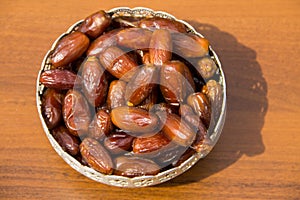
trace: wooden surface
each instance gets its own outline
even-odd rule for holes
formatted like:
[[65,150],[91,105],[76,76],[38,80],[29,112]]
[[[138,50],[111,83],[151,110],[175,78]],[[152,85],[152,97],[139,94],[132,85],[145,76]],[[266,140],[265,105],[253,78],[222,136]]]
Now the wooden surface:
[[[1,68],[0,81],[0,198],[7,199],[174,199],[300,199],[300,86],[299,82],[300,70],[300,41],[300,1],[264,0],[240,1],[204,1],[200,0],[180,1],[164,1],[160,0],[146,1],[108,1],[90,1],[53,0],[49,1],[27,0],[0,0],[0,64]],[[186,20],[195,26],[204,36],[208,38],[222,61],[228,84],[228,113],[225,126],[219,141],[211,153],[186,173],[164,184],[153,187],[138,189],[115,188],[97,183],[81,175],[66,164],[53,150],[43,131],[37,112],[35,100],[35,84],[38,71],[44,55],[56,38],[72,24],[99,9],[107,9],[124,5],[131,7],[142,6],[169,12],[178,18]]]

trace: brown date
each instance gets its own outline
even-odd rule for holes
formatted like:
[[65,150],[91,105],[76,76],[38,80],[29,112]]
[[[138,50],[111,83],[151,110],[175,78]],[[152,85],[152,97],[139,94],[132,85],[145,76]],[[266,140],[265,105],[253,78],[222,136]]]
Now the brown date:
[[137,17],[127,16],[117,16],[119,17],[115,17],[112,19],[112,23],[113,27],[118,28],[132,28],[137,27],[138,21],[141,19]]
[[191,75],[187,66],[183,63],[179,61],[170,61],[161,67],[160,76],[160,88],[163,95],[166,101],[171,104],[176,105],[184,101],[187,94],[192,92],[193,91],[195,86],[193,80],[191,79]]
[[48,70],[43,72],[40,77],[40,82],[46,86],[46,87],[51,88],[64,90],[65,89],[71,89],[75,87],[78,87],[82,82],[81,77],[68,70],[52,69],[54,70]]
[[197,70],[204,79],[208,79],[212,77],[215,73],[217,69],[217,67],[215,63],[212,59],[208,57],[205,57],[201,59],[197,62],[196,68]]
[[197,36],[193,35],[189,35],[180,33],[174,33],[172,34],[172,38],[174,49],[173,47],[174,52],[182,57],[202,57],[208,54],[209,48],[209,43],[207,39]]
[[82,72],[81,74],[83,86],[83,90],[84,94],[88,101],[92,106],[97,107],[104,103],[106,99],[106,95],[108,90],[108,83],[105,72],[101,65],[100,66],[99,60],[94,56],[90,56],[92,57],[87,57],[87,58],[82,65]]
[[107,97],[107,105],[109,109],[113,109],[120,106],[125,106],[126,104],[125,100],[126,82],[125,82],[121,80],[115,80],[110,83],[108,94]]
[[150,62],[155,65],[162,65],[168,61],[171,60],[172,54],[172,42],[170,33],[168,30],[160,29],[159,30],[155,30],[152,35],[151,42],[150,40],[149,52]]
[[194,154],[197,152],[192,148],[188,148],[184,153],[183,152],[181,156],[180,154],[180,157],[173,161],[172,164],[175,167],[181,166],[180,165]]
[[209,152],[212,148],[212,144],[211,140],[208,136],[206,131],[205,129],[205,133],[203,129],[203,133],[201,130],[198,134],[197,132],[197,136],[193,144],[192,143],[192,148],[197,152],[205,153]]
[[189,105],[185,104],[181,104],[180,106],[179,113],[181,116],[182,117],[183,117],[186,122],[192,126],[194,127],[192,128],[198,128],[201,122],[202,125],[202,122],[199,117],[199,116],[195,114],[193,110]]
[[69,64],[74,61],[82,55],[87,49],[89,45],[89,38],[84,34],[80,32],[74,32],[67,35],[60,40],[55,48],[53,53],[50,57],[52,65],[55,67],[63,67]]
[[142,155],[146,153],[152,153],[156,152],[157,153],[162,150],[161,149],[165,147],[171,142],[169,138],[165,136],[162,132],[158,132],[160,133],[156,133],[156,134],[149,137],[140,137],[135,139],[133,143],[133,151],[135,154],[139,154]]
[[171,140],[180,145],[186,147],[191,145],[195,139],[196,135],[195,130],[191,129],[189,125],[177,115],[175,114],[171,114],[167,113],[157,112],[157,114],[160,119],[164,124],[162,130],[165,135]]
[[150,56],[149,52],[145,52],[142,57],[142,60],[143,64],[150,64]]
[[127,82],[129,81],[135,72],[137,68],[137,65],[132,58],[128,56],[125,52],[118,48],[114,46],[107,48],[99,57],[102,65],[105,69],[106,69],[114,76]]
[[46,124],[49,129],[52,129],[58,125],[62,120],[62,112],[63,94],[62,94],[55,90],[48,88],[44,93],[42,98],[42,102],[41,106],[42,114],[45,120]]
[[159,173],[160,169],[160,168],[156,163],[151,160],[143,158],[137,157],[129,157],[121,156],[117,158],[116,157],[115,162],[116,168],[114,172],[115,175],[117,175],[129,177],[134,177],[148,175],[155,175]]
[[156,104],[158,97],[158,87],[155,86],[152,90],[152,91],[138,106],[138,107],[149,111],[149,109],[150,111],[155,104]]
[[157,67],[153,65],[144,65],[138,69],[126,86],[125,99],[126,100],[128,105],[135,105],[133,106],[140,104],[143,100],[147,98],[157,83],[159,79],[158,74],[159,71]]
[[138,135],[141,133],[147,133],[152,132],[159,127],[159,120],[156,114],[152,113],[150,113],[147,111],[136,107],[132,107],[122,106],[123,107],[119,107],[112,109],[111,114],[111,118],[114,125],[125,131],[129,131],[133,134],[139,133]]
[[80,151],[83,158],[88,164],[89,166],[98,171],[105,174],[112,174],[113,170],[113,164],[112,160],[110,156],[103,146],[96,140],[91,138],[85,138],[80,145]]
[[118,29],[114,29],[116,30],[112,30],[100,36],[93,41],[90,45],[86,52],[87,56],[95,56],[100,54],[106,50],[108,48],[117,44],[117,40],[116,35],[119,31]]
[[89,126],[89,129],[88,136],[97,140],[103,139],[105,136],[109,135],[111,131],[113,128],[109,112],[107,110],[103,109],[99,109],[95,115],[92,121]]
[[79,150],[79,143],[80,143],[78,138],[70,133],[68,129],[64,126],[60,126],[52,130],[52,134],[55,139],[62,148],[65,151],[74,156],[78,154]]
[[102,10],[96,12],[84,19],[84,20],[78,28],[78,31],[84,33],[93,39],[96,38],[104,32],[106,28],[110,25],[111,21],[111,18],[109,14]]
[[63,107],[62,112],[63,112],[63,116],[66,126],[73,135],[77,136],[81,136],[87,133],[88,132],[88,128],[91,120],[91,114],[90,112],[88,103],[83,95],[79,92],[75,90],[69,90],[66,95],[64,99]]
[[138,24],[139,27],[141,28],[145,28],[150,30],[163,29],[167,29],[171,31],[180,32],[185,33],[186,31],[185,25],[174,20],[164,18],[154,17],[152,18],[146,18],[141,20]]
[[123,153],[127,151],[131,151],[132,147],[132,142],[134,138],[134,137],[124,132],[115,132],[106,137],[104,141],[104,146],[110,153],[114,154],[118,154]]
[[136,28],[128,28],[118,32],[117,37],[117,41],[118,45],[126,47],[133,49],[148,49],[152,34],[152,32],[146,29]]
[[209,127],[211,116],[211,106],[209,100],[204,93],[198,92],[196,93],[194,93],[188,96],[187,101],[188,105],[192,107],[194,111],[200,118],[206,127],[207,128]]

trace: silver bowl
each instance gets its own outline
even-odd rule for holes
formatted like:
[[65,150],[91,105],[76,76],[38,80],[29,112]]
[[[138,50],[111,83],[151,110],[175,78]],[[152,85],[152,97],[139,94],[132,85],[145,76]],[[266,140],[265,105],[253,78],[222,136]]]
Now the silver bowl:
[[[160,184],[176,177],[183,173],[193,166],[200,159],[205,157],[212,149],[215,145],[221,133],[225,121],[226,111],[226,86],[224,73],[217,55],[211,47],[209,47],[210,54],[219,69],[219,74],[220,76],[219,83],[222,87],[222,92],[223,96],[220,114],[214,126],[209,128],[208,133],[212,142],[209,148],[202,152],[194,154],[179,166],[161,172],[156,175],[146,176],[142,176],[131,178],[115,175],[105,175],[87,166],[83,165],[73,157],[63,150],[51,134],[43,118],[41,108],[41,100],[45,89],[44,85],[39,82],[41,73],[46,70],[49,70],[51,66],[50,60],[50,56],[53,52],[58,41],[75,30],[84,20],[80,20],[73,25],[54,42],[50,49],[46,54],[44,58],[37,78],[36,89],[36,100],[39,116],[44,130],[51,144],[55,150],[63,159],[67,163],[76,170],[87,177],[98,182],[113,186],[133,188],[149,186]],[[119,16],[151,17],[158,17],[172,19],[178,21],[186,26],[188,31],[201,37],[204,37],[194,29],[191,25],[184,21],[176,19],[175,17],[165,12],[159,11],[154,11],[148,8],[138,7],[132,9],[127,7],[119,7],[106,11],[114,17]]]

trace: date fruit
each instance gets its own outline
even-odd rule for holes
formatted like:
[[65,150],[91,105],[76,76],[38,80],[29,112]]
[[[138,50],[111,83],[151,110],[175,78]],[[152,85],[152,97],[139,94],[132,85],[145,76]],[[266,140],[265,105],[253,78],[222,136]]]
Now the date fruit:
[[82,75],[83,90],[84,94],[88,101],[92,106],[97,107],[101,105],[105,102],[108,89],[108,83],[105,72],[101,65],[100,65],[99,61],[96,57],[92,56],[91,57],[87,57],[86,61],[82,64],[82,69],[81,77]]
[[97,113],[95,115],[92,121],[89,126],[89,129],[88,136],[97,140],[103,139],[105,136],[109,135],[113,128],[112,125],[113,127],[111,120],[110,115],[108,111],[104,109],[99,109]]
[[135,72],[137,68],[137,65],[132,58],[128,56],[125,52],[118,48],[114,46],[112,46],[105,50],[99,57],[101,63],[103,67],[107,70],[114,76],[127,82],[129,81]]
[[110,153],[115,154],[119,154],[131,151],[132,147],[132,144],[134,137],[124,132],[115,132],[106,137],[104,141],[104,146]]
[[187,101],[188,105],[192,107],[194,111],[200,118],[207,128],[209,127],[211,116],[211,108],[209,100],[204,93],[198,92],[196,93],[194,93],[188,96]]
[[180,145],[186,147],[191,145],[195,139],[196,135],[196,134],[185,121],[181,119],[178,115],[174,114],[165,113],[157,112],[157,114],[162,122],[164,122],[164,124],[162,130],[165,135],[171,140]]
[[162,132],[158,132],[158,133],[152,136],[148,137],[140,137],[135,139],[133,143],[133,152],[136,154],[140,154],[151,153],[159,151],[163,148],[167,146],[171,141],[168,137],[165,136]]
[[208,79],[212,77],[215,73],[217,69],[217,67],[215,63],[212,59],[208,57],[205,57],[201,59],[197,62],[196,68],[197,70],[204,79]]
[[156,114],[152,113],[149,113],[148,111],[135,107],[121,106],[123,107],[119,107],[112,109],[111,114],[111,118],[114,125],[125,131],[131,132],[131,134],[138,133],[147,133],[152,132],[159,127],[159,120]]
[[52,130],[52,134],[55,139],[62,148],[65,151],[74,156],[78,154],[79,150],[79,143],[80,145],[79,139],[75,136],[71,134],[65,126],[60,126]]
[[126,86],[125,99],[126,100],[128,105],[132,105],[134,106],[140,104],[143,100],[147,98],[152,91],[152,90],[158,82],[159,76],[158,78],[158,73],[159,71],[157,67],[153,65],[144,65],[138,69]]
[[117,37],[117,41],[118,45],[122,46],[136,50],[137,49],[147,49],[149,48],[149,44],[152,36],[152,32],[146,29],[136,28],[128,28],[118,32]]
[[67,89],[71,89],[80,85],[82,81],[81,78],[72,72],[68,70],[52,69],[54,70],[48,70],[43,72],[40,77],[40,82],[48,88],[60,89],[61,90]]
[[42,102],[41,106],[42,114],[45,120],[46,124],[49,129],[53,129],[55,127],[61,122],[63,118],[62,116],[62,112],[63,94],[62,94],[55,90],[50,88],[48,88],[44,93],[42,98]]
[[111,158],[109,154],[105,149],[97,140],[90,138],[85,138],[80,145],[80,151],[83,158],[88,164],[89,166],[98,171],[105,174],[112,174],[113,170],[113,163]]
[[121,80],[115,80],[110,83],[108,94],[107,97],[107,105],[109,109],[113,109],[120,106],[125,106],[126,104],[125,100],[126,82],[125,82]]
[[143,28],[145,28],[153,31],[157,29],[165,29],[176,32],[180,32],[185,33],[186,31],[185,25],[174,20],[164,18],[154,17],[152,18],[147,18],[143,19],[138,23],[138,27]]
[[84,135],[88,132],[88,128],[91,120],[91,114],[90,112],[88,103],[83,95],[79,92],[75,90],[69,90],[65,96],[62,110],[63,116],[66,126],[73,135],[78,136],[80,137]]
[[172,42],[170,33],[168,30],[160,29],[159,30],[155,30],[152,35],[152,37],[150,43],[149,52],[150,62],[155,65],[162,65],[168,61],[171,60],[172,54]]
[[74,61],[82,55],[87,49],[89,45],[89,38],[84,34],[80,32],[74,32],[67,35],[60,40],[57,44],[53,53],[50,58],[51,62],[54,67],[63,67],[69,64]]
[[152,160],[138,157],[129,157],[121,156],[115,159],[115,164],[116,168],[114,172],[115,175],[117,175],[129,177],[135,177],[147,175],[155,175],[159,173],[160,169],[160,167],[154,162]]
[[93,39],[96,38],[104,32],[106,28],[110,25],[111,21],[111,18],[109,14],[102,10],[99,11],[85,18],[81,25],[79,26],[77,31],[84,33]]

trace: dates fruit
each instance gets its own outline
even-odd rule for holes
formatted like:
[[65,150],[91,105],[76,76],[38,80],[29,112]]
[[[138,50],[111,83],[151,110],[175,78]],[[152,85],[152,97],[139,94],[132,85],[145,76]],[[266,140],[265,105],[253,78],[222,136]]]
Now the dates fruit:
[[98,171],[105,174],[112,174],[113,170],[113,163],[111,158],[109,154],[105,149],[97,140],[90,138],[85,138],[80,145],[80,151],[83,158],[88,164],[89,166]]
[[111,18],[109,14],[102,10],[99,11],[87,17],[78,28],[78,32],[79,31],[86,34],[87,35],[91,38],[96,38],[105,31],[105,29],[109,26],[111,22]]
[[129,81],[135,72],[137,67],[137,65],[132,58],[129,57],[125,52],[118,48],[113,46],[114,47],[110,47],[107,49],[99,56],[102,66],[107,70],[114,76],[127,82]]
[[113,109],[111,112],[111,117],[113,124],[123,130],[128,131],[132,133],[141,133],[139,134],[153,132],[154,130],[158,128],[159,122],[159,120],[156,114],[152,113],[150,113],[142,109],[135,107],[121,106],[123,107],[118,107]]
[[118,32],[117,37],[117,41],[118,45],[126,47],[133,49],[148,49],[152,34],[152,32],[146,29],[136,28],[127,28],[129,29],[125,29]]
[[143,158],[137,157],[129,157],[121,156],[117,158],[116,157],[115,162],[116,168],[114,174],[122,176],[130,177],[134,177],[148,175],[155,175],[160,172],[160,167],[156,163],[151,160]]
[[178,32],[185,33],[186,31],[185,25],[174,20],[164,18],[154,17],[152,18],[147,18],[143,19],[138,23],[138,27],[143,28],[145,28],[151,30],[162,29],[166,29],[172,31]]
[[52,129],[58,125],[62,120],[63,119],[62,114],[62,108],[63,98],[64,98],[62,94],[55,90],[50,88],[48,88],[43,95],[42,100],[42,104],[41,106],[42,114],[45,120],[46,124],[49,129]]
[[112,125],[113,127],[111,120],[110,115],[107,110],[103,109],[99,109],[97,113],[95,115],[92,121],[89,126],[89,131],[88,136],[97,140],[103,139],[105,136],[109,135],[113,128]]
[[133,152],[136,154],[152,153],[156,151],[158,151],[162,148],[167,146],[171,141],[170,139],[165,136],[162,132],[161,132],[149,137],[140,137],[135,139],[133,143]]
[[196,136],[196,133],[190,127],[187,123],[182,120],[179,116],[174,114],[157,112],[158,117],[159,115],[160,120],[164,122],[164,124],[162,130],[165,135],[171,140],[182,146],[188,146],[192,144]]
[[152,35],[152,37],[150,43],[149,52],[150,62],[155,65],[161,65],[165,63],[170,60],[171,60],[172,54],[172,43],[171,36],[168,30],[160,29],[159,30],[155,30]]
[[140,104],[143,100],[147,98],[152,91],[152,90],[158,82],[158,68],[152,65],[146,65],[139,68],[128,83],[126,87],[125,98],[127,102],[128,105],[135,105],[133,106]]
[[54,52],[51,56],[51,62],[54,67],[63,67],[69,64],[74,61],[82,55],[87,49],[89,45],[89,38],[84,34],[80,32],[74,32],[67,35],[60,40],[55,48]]
[[114,132],[107,137],[105,138],[104,143],[105,148],[111,153],[114,154],[120,154],[129,151],[131,151],[132,147],[132,142],[134,138],[134,137],[124,132]]
[[104,103],[105,101],[108,88],[108,81],[106,77],[105,71],[100,64],[98,59],[96,57],[92,56],[93,57],[87,57],[86,61],[82,64],[82,75],[81,73],[82,79],[84,95],[92,106],[97,107]]
[[40,82],[44,85],[49,88],[59,89],[62,90],[67,89],[71,89],[75,87],[78,87],[81,83],[81,77],[68,70],[52,69],[54,70],[48,70],[43,72],[40,77]]
[[211,130],[215,128],[216,123],[220,116],[223,100],[222,75],[214,52],[210,50],[209,43],[206,39],[198,36],[183,23],[169,18],[132,16],[113,12],[107,13],[101,10],[89,16],[72,28],[70,32],[61,38],[45,60],[45,66],[40,76],[39,83],[42,116],[52,136],[63,149],[81,163],[94,169],[101,173],[132,177],[148,175],[155,175],[160,172],[180,165],[194,154],[205,155],[214,145],[210,138]]
[[79,92],[75,90],[69,90],[65,96],[62,110],[63,116],[66,126],[72,134],[76,136],[80,136],[84,135],[88,132],[88,128],[91,120],[91,115],[90,111],[89,106],[84,96]]
[[60,126],[52,130],[52,134],[55,139],[59,144],[62,148],[63,150],[74,156],[78,154],[79,150],[79,145],[80,143],[78,138],[71,134],[65,126]]
[[198,115],[208,129],[210,123],[211,115],[211,108],[209,100],[206,96],[206,95],[200,92],[199,92],[189,95],[189,97],[187,99],[187,103],[193,108],[194,112]]
[[115,80],[110,83],[108,94],[107,97],[107,105],[109,109],[112,109],[120,106],[124,106],[126,105],[125,100],[126,82],[125,82],[121,80]]

